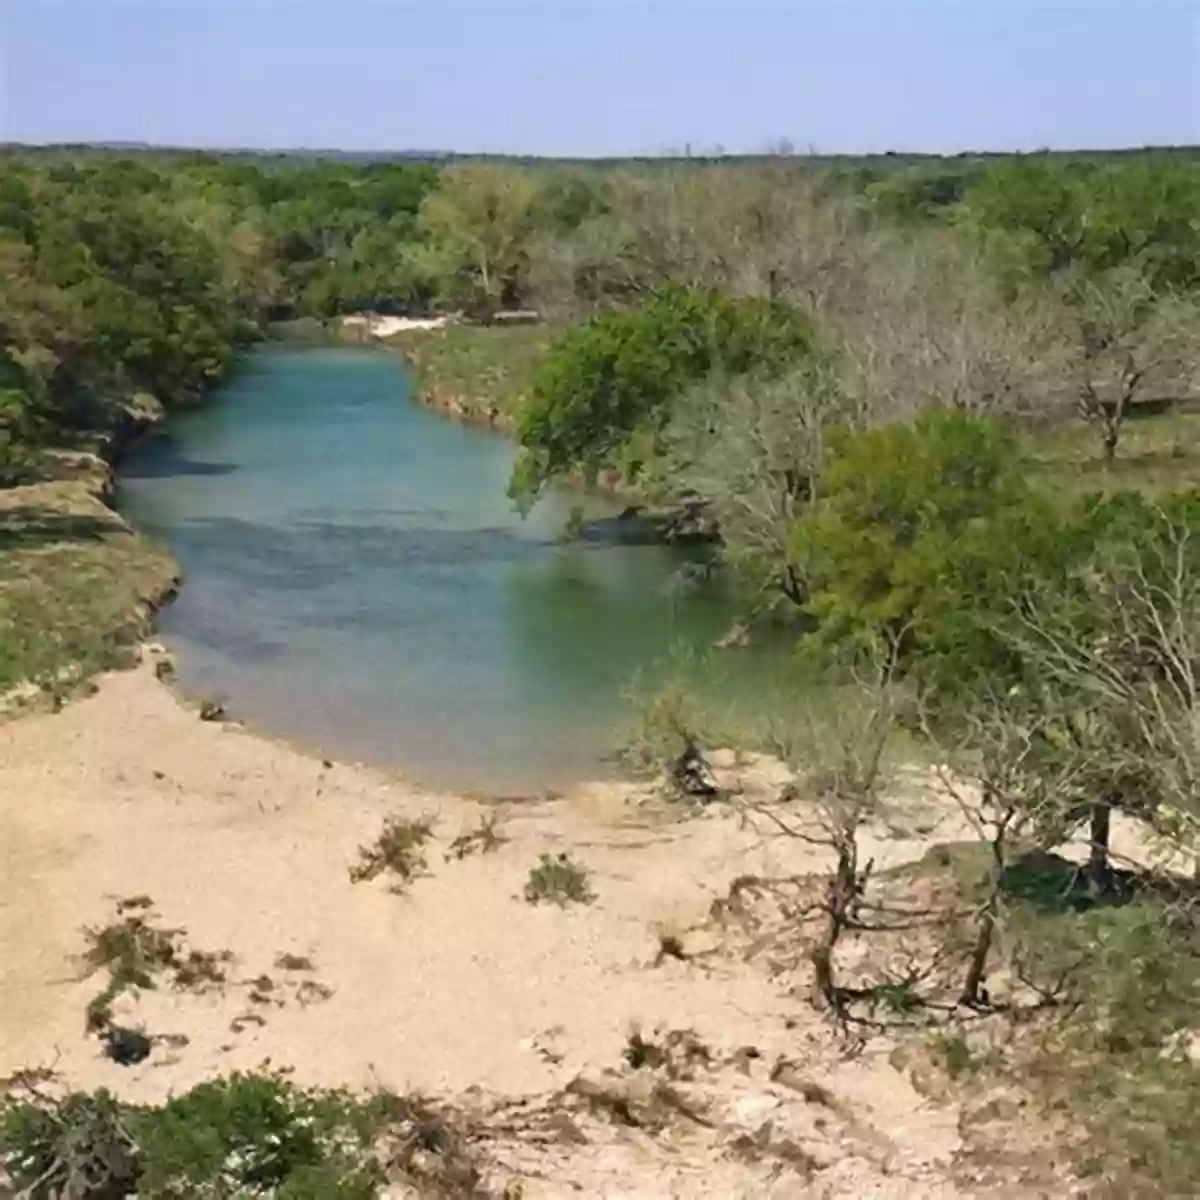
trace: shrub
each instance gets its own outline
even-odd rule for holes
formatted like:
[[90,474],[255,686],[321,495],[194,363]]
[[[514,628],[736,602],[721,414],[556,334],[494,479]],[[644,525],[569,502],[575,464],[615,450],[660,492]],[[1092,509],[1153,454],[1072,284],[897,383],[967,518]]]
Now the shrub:
[[155,1194],[184,1196],[189,1184],[216,1190],[250,1188],[257,1192],[285,1184],[295,1172],[321,1164],[325,1154],[321,1135],[344,1131],[339,1126],[349,1124],[351,1134],[359,1135],[352,1116],[337,1096],[319,1097],[296,1088],[280,1075],[234,1075],[226,1079],[204,1083],[134,1122],[145,1163],[143,1189]]
[[271,1195],[292,1200],[370,1200],[398,1175],[419,1195],[481,1197],[480,1174],[456,1129],[443,1113],[420,1099],[383,1092],[360,1096],[344,1090],[307,1089],[294,1084],[282,1072],[261,1072],[208,1081],[156,1108],[123,1105],[104,1091],[52,1097],[42,1080],[0,1100],[0,1160],[15,1186],[32,1200],[118,1200],[130,1194],[161,1199]]
[[573,863],[566,853],[555,856],[548,854],[541,855],[537,866],[531,870],[524,891],[525,900],[533,905],[547,900],[563,907],[570,903],[589,904],[596,898],[590,887],[588,871],[583,866]]
[[141,1157],[129,1125],[128,1110],[104,1089],[92,1094],[74,1093],[54,1103],[31,1090],[29,1100],[0,1100],[0,1162],[19,1194],[33,1200],[55,1200],[64,1196],[76,1200],[120,1200],[137,1190],[142,1171]]
[[483,816],[478,826],[459,835],[451,842],[448,856],[461,861],[477,853],[484,855],[498,851],[509,839],[500,830],[500,813],[492,812]]
[[1034,1044],[1026,1071],[1053,1106],[1065,1105],[1084,1130],[1083,1154],[1088,1171],[1099,1180],[1098,1196],[1168,1198],[1191,1194],[1200,1165],[1200,1067],[1194,1059],[1193,1031],[1200,994],[1200,932],[1191,903],[1141,890],[1134,883],[1130,902],[1112,902],[1049,917],[1024,912],[1015,932],[1020,972],[1057,996],[1061,1016]]

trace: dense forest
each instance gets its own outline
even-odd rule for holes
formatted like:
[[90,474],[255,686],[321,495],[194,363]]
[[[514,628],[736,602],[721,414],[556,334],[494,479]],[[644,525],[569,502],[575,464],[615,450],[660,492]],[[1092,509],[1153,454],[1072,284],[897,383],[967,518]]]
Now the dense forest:
[[[710,538],[745,588],[748,615],[795,631],[797,672],[817,673],[847,698],[843,737],[813,746],[801,715],[782,711],[770,730],[718,729],[676,689],[649,705],[656,754],[687,790],[700,748],[722,739],[782,756],[817,800],[832,866],[811,958],[820,1000],[844,1027],[939,1008],[1008,1013],[1017,1034],[985,1063],[1078,1115],[1090,1138],[1085,1156],[1115,1195],[1190,1195],[1197,1174],[1195,1008],[1200,996],[1200,918],[1192,873],[1200,859],[1200,560],[1194,427],[1185,423],[1200,384],[1200,163],[1192,154],[1041,156],[817,164],[798,159],[598,166],[296,160],[192,155],[28,154],[0,158],[0,465],[10,483],[35,470],[38,450],[102,426],[139,394],[170,408],[198,402],[273,319],[373,311],[461,313],[479,327],[518,307],[540,313],[537,354],[510,398],[520,452],[511,495],[526,506],[554,479],[604,476]],[[978,845],[941,863],[965,898],[936,955],[879,979],[839,964],[839,946],[861,931],[903,927],[859,850],[860,833],[878,806],[893,745],[918,738],[978,834]],[[1125,821],[1156,851],[1154,865],[1118,858],[1112,830]],[[942,1045],[950,1073],[983,1071],[984,1059],[964,1033]],[[1043,452],[1067,440],[1100,469],[1062,468]],[[1058,852],[1081,836],[1088,854],[1078,870]],[[1170,440],[1146,450],[1149,424]]]

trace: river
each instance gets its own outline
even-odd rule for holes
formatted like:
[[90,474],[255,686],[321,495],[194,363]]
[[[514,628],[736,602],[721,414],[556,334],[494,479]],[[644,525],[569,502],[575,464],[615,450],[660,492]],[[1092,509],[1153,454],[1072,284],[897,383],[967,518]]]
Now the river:
[[508,791],[564,785],[616,769],[612,755],[631,710],[623,695],[640,675],[643,689],[679,646],[705,646],[728,626],[734,609],[719,585],[682,583],[686,554],[661,545],[621,543],[603,535],[568,543],[560,537],[577,494],[552,494],[522,521],[504,494],[514,451],[507,439],[445,419],[413,402],[407,376],[396,358],[382,351],[274,348],[257,351],[205,407],[176,417],[122,464],[119,506],[138,526],[166,541],[183,566],[185,586],[161,620],[161,636],[175,654],[185,691],[224,698],[231,712],[269,733],[299,740],[330,755],[390,766],[430,786]]

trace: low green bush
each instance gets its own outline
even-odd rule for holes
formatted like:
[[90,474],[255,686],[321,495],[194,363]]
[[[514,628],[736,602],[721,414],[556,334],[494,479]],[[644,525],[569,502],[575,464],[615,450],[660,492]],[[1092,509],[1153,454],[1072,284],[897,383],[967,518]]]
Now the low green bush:
[[208,1081],[156,1108],[123,1104],[105,1091],[54,1096],[45,1078],[13,1081],[0,1104],[0,1162],[19,1194],[32,1200],[119,1200],[130,1195],[161,1200],[271,1195],[284,1200],[371,1200],[390,1183],[402,1183],[419,1195],[463,1198],[483,1196],[479,1172],[460,1133],[444,1113],[419,1098],[300,1087],[281,1072],[259,1072]]
[[537,866],[531,870],[524,892],[525,901],[532,904],[548,901],[563,907],[572,903],[590,904],[596,897],[591,888],[587,869],[571,861],[568,855],[564,853],[557,855],[545,854],[541,855]]

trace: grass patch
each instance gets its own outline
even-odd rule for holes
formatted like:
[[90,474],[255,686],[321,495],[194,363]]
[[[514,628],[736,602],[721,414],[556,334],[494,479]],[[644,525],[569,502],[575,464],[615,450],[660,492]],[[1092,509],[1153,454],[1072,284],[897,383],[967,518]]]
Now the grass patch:
[[1028,449],[1035,464],[1039,481],[1056,489],[1066,488],[1079,492],[1133,488],[1152,493],[1196,486],[1200,478],[1200,413],[1177,410],[1132,416],[1126,422],[1115,459],[1107,462],[1100,453],[1099,440],[1094,431],[1081,421],[1072,422],[1059,429],[1044,431],[1030,438]]
[[87,678],[103,670],[129,665],[135,658],[136,644],[147,631],[152,608],[175,587],[178,569],[163,547],[133,531],[95,495],[101,479],[95,473],[89,478],[45,482],[0,490],[0,693],[29,681],[58,704]]
[[566,853],[557,855],[544,854],[540,856],[538,865],[531,870],[524,890],[524,898],[529,903],[551,902],[563,907],[573,903],[588,904],[597,899],[591,888],[589,874],[586,868],[571,861]]
[[281,1072],[263,1072],[208,1081],[158,1107],[126,1105],[104,1091],[56,1096],[44,1075],[11,1080],[0,1105],[0,1160],[19,1194],[39,1200],[68,1195],[75,1200],[109,1200],[128,1195],[159,1198],[190,1197],[274,1196],[291,1200],[370,1200],[390,1185],[423,1197],[484,1197],[480,1171],[451,1116],[425,1100],[382,1091],[361,1096],[346,1090],[301,1088]]
[[432,836],[433,822],[430,818],[411,819],[390,816],[385,823],[383,830],[373,845],[359,847],[359,861],[350,868],[350,880],[355,883],[371,881],[386,872],[396,877],[390,890],[401,893],[426,869],[424,846]]
[[553,337],[546,325],[518,324],[487,326],[461,324],[435,330],[409,330],[386,340],[388,345],[401,351],[415,374],[420,393],[428,402],[508,429],[513,425],[521,397],[529,390],[535,368]]

